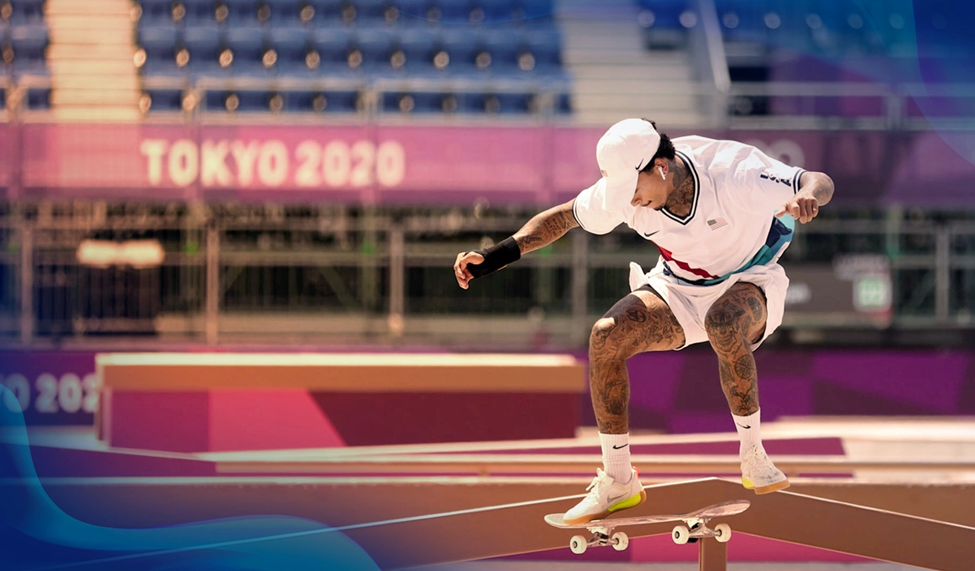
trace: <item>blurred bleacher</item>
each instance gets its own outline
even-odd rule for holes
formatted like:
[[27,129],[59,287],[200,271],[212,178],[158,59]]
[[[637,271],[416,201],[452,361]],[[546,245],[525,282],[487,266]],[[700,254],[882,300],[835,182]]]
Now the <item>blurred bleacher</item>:
[[28,109],[46,109],[50,107],[49,69],[47,65],[46,52],[49,42],[49,31],[43,13],[44,0],[13,0],[0,3],[0,36],[2,40],[3,71],[0,98],[3,107],[22,105]]
[[[645,49],[655,52],[685,51],[695,56],[687,60],[699,64],[697,77],[713,82],[717,91],[727,90],[727,101],[710,121],[740,126],[769,126],[766,117],[790,117],[790,126],[820,128],[836,124],[858,128],[927,128],[940,118],[970,121],[975,109],[975,94],[971,89],[972,55],[956,49],[967,35],[964,3],[943,0],[932,2],[840,0],[833,2],[774,0],[637,0],[637,20]],[[706,68],[709,58],[711,66],[727,69],[727,89],[716,81]],[[721,37],[716,46],[700,47],[704,36]]]
[[54,109],[56,117],[83,120],[207,113],[211,119],[237,112],[383,117],[504,116],[602,125],[617,117],[644,115],[648,107],[668,125],[688,127],[775,127],[776,123],[805,128],[927,128],[932,119],[946,124],[973,117],[975,98],[968,73],[973,57],[951,48],[964,31],[965,14],[947,0],[916,6],[908,2],[789,2],[785,0],[612,0],[597,3],[578,0],[95,0],[83,4],[64,0],[11,0],[0,5],[4,68],[0,98],[10,112]]
[[562,114],[570,112],[567,89],[569,79],[561,64],[561,34],[554,19],[551,0],[309,0],[224,0],[139,0],[136,63],[139,67],[144,94],[139,105],[146,112],[186,110],[199,103],[206,111],[338,113],[374,112],[401,114]]

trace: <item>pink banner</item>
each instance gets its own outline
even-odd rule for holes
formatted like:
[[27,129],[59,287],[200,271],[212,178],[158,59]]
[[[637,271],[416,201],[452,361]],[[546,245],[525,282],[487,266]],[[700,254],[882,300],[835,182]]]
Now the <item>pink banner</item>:
[[30,189],[62,189],[65,195],[76,189],[86,194],[93,189],[126,190],[134,196],[145,195],[183,198],[231,193],[243,199],[256,192],[261,200],[275,199],[274,192],[284,192],[283,196],[311,193],[320,199],[352,197],[374,202],[379,194],[394,201],[399,193],[513,193],[533,197],[544,188],[551,161],[547,154],[552,131],[534,128],[404,127],[349,126],[339,127],[273,126],[32,125],[25,127],[24,187]]
[[[307,125],[131,125],[28,124],[2,127],[8,132],[21,130],[22,158],[6,153],[13,148],[9,135],[0,141],[0,185],[18,187],[20,196],[105,197],[181,200],[194,198],[275,201],[468,204],[476,200],[545,204],[569,198],[599,178],[594,149],[603,128],[465,125],[461,126]],[[705,131],[697,134],[719,138],[732,138],[756,145],[785,162],[829,173],[837,183],[837,203],[875,204],[891,194],[903,202],[975,203],[975,194],[950,191],[954,183],[975,178],[975,165],[936,133],[901,133],[846,131]],[[939,183],[921,195],[913,195],[904,189]],[[672,137],[691,133],[670,131]]]
[[8,124],[0,124],[0,189],[8,189],[9,195],[9,189],[12,184],[12,169],[17,161],[11,157],[11,153],[16,147],[12,138],[16,136],[16,128]]

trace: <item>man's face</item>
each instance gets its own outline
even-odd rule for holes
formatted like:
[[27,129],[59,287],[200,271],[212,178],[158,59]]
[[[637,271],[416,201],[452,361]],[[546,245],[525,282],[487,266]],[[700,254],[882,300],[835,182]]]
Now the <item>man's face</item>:
[[659,161],[651,171],[641,171],[639,175],[636,190],[631,201],[631,205],[635,207],[647,207],[657,210],[661,210],[665,205],[673,189],[670,182],[663,179],[657,166],[660,165],[667,172],[667,166],[665,161]]

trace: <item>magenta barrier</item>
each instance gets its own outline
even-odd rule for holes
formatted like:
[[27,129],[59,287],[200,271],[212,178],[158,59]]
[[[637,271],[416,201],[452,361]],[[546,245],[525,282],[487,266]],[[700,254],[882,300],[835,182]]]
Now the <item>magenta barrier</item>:
[[[5,136],[0,141],[0,182],[9,198],[84,198],[107,197],[156,200],[221,199],[268,201],[341,202],[375,204],[469,204],[477,200],[505,203],[547,204],[573,196],[599,177],[593,149],[604,128],[506,126],[260,125],[145,125],[25,124],[2,126]],[[775,157],[806,168],[828,172],[837,183],[836,204],[874,204],[893,198],[905,204],[975,204],[975,193],[960,190],[975,176],[975,157],[963,157],[953,149],[969,147],[971,133],[940,134],[932,132],[796,131],[703,131],[697,134],[718,138],[733,138],[757,145]],[[661,130],[675,136],[690,134],[661,125]],[[6,152],[19,147],[22,154]]]
[[[860,416],[951,416],[975,414],[975,353],[959,350],[813,350],[762,348],[756,352],[764,420],[774,421],[779,416],[855,415]],[[632,358],[628,364],[631,380],[630,423],[633,428],[675,433],[727,432],[734,429],[718,379],[717,360],[710,348],[702,345],[671,353],[645,353]],[[94,351],[0,351],[0,382],[11,388],[22,404],[28,424],[92,424],[98,396],[91,382],[94,370]],[[359,444],[371,438],[367,420],[354,412],[361,406],[370,406],[367,396],[313,394],[316,412],[322,414],[344,438],[354,435],[348,445]],[[576,396],[580,416],[563,420],[592,427],[595,423],[588,393]],[[232,402],[227,394],[220,401],[228,405],[214,410],[247,416],[254,406],[251,402]],[[381,413],[409,428],[409,417],[394,406]],[[415,427],[396,435],[400,444],[418,437]],[[445,407],[444,394],[423,406]],[[222,448],[235,448],[226,435],[218,435]],[[301,347],[294,351],[336,351],[328,348]],[[415,403],[386,401],[413,411]],[[481,426],[493,426],[486,418]],[[585,360],[584,350],[575,355]],[[506,432],[505,438],[519,438]],[[479,437],[491,439],[486,432]]]

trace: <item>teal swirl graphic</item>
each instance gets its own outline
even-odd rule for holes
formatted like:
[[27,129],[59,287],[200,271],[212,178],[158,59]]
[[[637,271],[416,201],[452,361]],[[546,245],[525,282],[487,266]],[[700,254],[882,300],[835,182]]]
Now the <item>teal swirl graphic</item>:
[[81,568],[86,569],[228,569],[254,571],[289,569],[370,570],[379,568],[364,550],[343,534],[318,522],[298,517],[271,515],[255,515],[152,528],[130,529],[99,526],[80,521],[66,513],[51,499],[38,477],[32,461],[26,428],[14,394],[0,384],[0,569],[9,570]]

